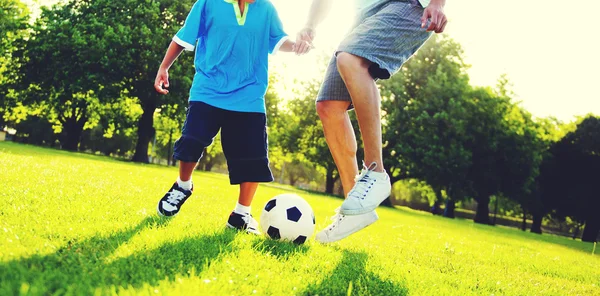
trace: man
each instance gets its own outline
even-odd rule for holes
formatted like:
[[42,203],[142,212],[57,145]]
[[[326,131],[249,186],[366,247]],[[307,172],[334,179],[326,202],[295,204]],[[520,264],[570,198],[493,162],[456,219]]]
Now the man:
[[[423,44],[429,37],[432,31],[439,33],[443,32],[447,22],[443,9],[446,0],[356,0],[358,15],[357,23],[341,43],[335,53],[326,71],[325,78],[317,98],[316,108],[323,125],[325,137],[339,172],[346,200],[333,218],[333,223],[317,234],[316,239],[323,243],[333,242],[344,238],[364,228],[378,220],[375,208],[391,194],[390,179],[383,166],[380,102],[381,98],[375,81],[379,79],[389,79]],[[331,8],[332,0],[313,0],[308,21],[304,29],[297,35],[297,41],[313,41],[317,25],[322,22]],[[355,109],[364,145],[364,164],[360,175],[356,159],[357,143],[348,113],[349,109]],[[309,50],[310,43],[305,42],[296,48],[296,52],[300,54]]]

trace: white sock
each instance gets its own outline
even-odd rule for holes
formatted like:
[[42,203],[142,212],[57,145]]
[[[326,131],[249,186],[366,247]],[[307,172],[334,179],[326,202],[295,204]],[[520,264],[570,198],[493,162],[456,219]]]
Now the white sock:
[[234,212],[242,215],[246,215],[250,214],[251,210],[251,208],[250,206],[246,206],[242,205],[238,202],[235,207]]
[[177,185],[186,190],[191,190],[192,188],[192,181],[191,177],[190,180],[186,181],[182,181],[178,176],[177,181]]

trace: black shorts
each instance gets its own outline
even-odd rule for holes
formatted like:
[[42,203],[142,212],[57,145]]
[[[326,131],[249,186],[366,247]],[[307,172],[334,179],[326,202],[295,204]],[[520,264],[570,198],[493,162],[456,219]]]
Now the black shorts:
[[231,184],[238,184],[246,182],[272,182],[273,178],[269,165],[268,156],[268,143],[266,129],[266,115],[262,113],[230,111],[214,107],[205,103],[193,101],[189,103],[185,122],[182,131],[182,136],[174,144],[174,159],[185,162],[198,162],[202,156],[204,149],[212,144],[214,138],[221,129],[222,146],[227,162]]

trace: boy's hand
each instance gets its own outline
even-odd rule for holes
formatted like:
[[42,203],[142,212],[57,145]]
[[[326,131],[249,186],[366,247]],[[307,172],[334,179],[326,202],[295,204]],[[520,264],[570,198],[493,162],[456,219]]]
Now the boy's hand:
[[154,86],[157,92],[164,95],[164,94],[168,94],[169,92],[166,88],[170,87],[169,86],[168,75],[168,71],[164,69],[159,69],[155,81]]
[[293,51],[297,54],[304,54],[311,50],[310,49],[314,48],[312,43],[314,39],[315,35],[315,30],[311,28],[307,27],[303,29],[297,34],[295,50]]
[[294,52],[298,55],[303,55],[307,53],[312,49],[314,48],[310,42],[306,41],[299,41],[294,44],[293,51]]

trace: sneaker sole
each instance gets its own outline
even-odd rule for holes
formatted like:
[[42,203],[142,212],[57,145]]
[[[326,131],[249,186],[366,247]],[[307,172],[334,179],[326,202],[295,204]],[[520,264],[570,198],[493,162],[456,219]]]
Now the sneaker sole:
[[335,242],[343,239],[348,237],[353,234],[358,232],[378,221],[379,219],[378,215],[376,213],[375,220],[371,221],[364,225],[359,226],[353,229],[347,234],[338,238],[332,238],[326,237],[328,238],[324,240],[320,240],[316,238],[314,239],[319,242],[325,244]]
[[158,204],[157,207],[157,212],[158,216],[162,217],[171,218],[169,217],[173,217],[177,214],[171,215],[165,215],[160,211],[159,206]]
[[340,213],[344,214],[345,215],[359,215],[368,213],[375,210],[385,199],[389,198],[391,194],[391,190],[384,199],[383,199],[373,207],[356,209],[343,209],[343,203],[341,208],[340,206]]
[[243,231],[247,233],[258,235],[262,235],[261,234],[260,232],[255,232],[247,230],[241,230],[235,227],[228,223],[226,223],[226,227],[231,229],[239,231]]

